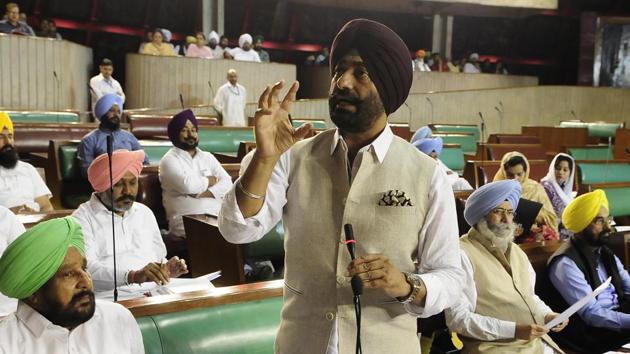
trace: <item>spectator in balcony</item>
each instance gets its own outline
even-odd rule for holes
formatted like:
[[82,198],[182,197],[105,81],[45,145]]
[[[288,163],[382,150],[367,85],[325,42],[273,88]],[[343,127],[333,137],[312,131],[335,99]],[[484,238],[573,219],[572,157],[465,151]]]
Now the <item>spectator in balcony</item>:
[[261,62],[261,60],[257,52],[252,48],[253,39],[251,35],[244,33],[239,38],[239,47],[224,51],[228,54],[229,58],[240,61]]
[[153,38],[153,32],[154,31],[150,30],[146,32],[146,36],[144,41],[140,44],[138,51],[138,53],[140,53],[142,54],[144,50],[144,48],[147,44],[152,42]]
[[261,62],[270,62],[270,56],[268,52],[263,49],[262,45],[264,41],[264,37],[260,35],[259,35],[255,37],[254,44],[254,49],[258,54],[260,58]]
[[305,58],[304,65],[307,66],[311,66],[315,65],[315,61],[316,59],[315,55],[311,54]]
[[468,62],[466,62],[463,68],[463,72],[466,73],[481,73],[481,68],[479,64],[479,56],[477,53],[474,53],[470,54]]
[[329,64],[329,56],[330,52],[328,47],[324,46],[320,51],[317,56],[315,60],[315,65],[326,66],[330,65]]
[[164,40],[165,36],[161,29],[157,28],[153,32],[152,39],[151,43],[147,43],[144,47],[142,53],[143,54],[162,56],[176,56],[173,46],[169,43],[165,43]]
[[496,66],[495,73],[497,74],[504,75],[508,75],[509,73],[507,68],[503,61],[499,60],[496,62]]
[[210,47],[206,46],[206,40],[205,36],[202,31],[195,34],[196,39],[196,43],[192,43],[188,48],[186,53],[186,57],[194,57],[199,58],[212,59],[213,55],[212,51]]
[[[94,107],[93,113],[96,118],[100,120],[99,128],[92,131],[82,138],[78,148],[78,158],[81,162],[80,166],[83,177],[87,177],[87,170],[94,159],[107,152],[107,135],[113,135],[113,150],[124,149],[133,151],[142,149],[138,141],[132,133],[120,129],[120,118],[123,111],[123,103],[121,97],[115,94],[106,94],[97,101]],[[148,165],[149,161],[146,155],[143,164]]]
[[481,65],[481,69],[482,73],[495,73],[495,70],[493,70],[492,65],[492,64],[489,59],[486,59],[482,61]]
[[222,126],[247,126],[247,120],[245,116],[245,107],[247,95],[246,89],[242,85],[238,84],[238,75],[235,69],[229,69],[227,73],[228,82],[221,86],[218,90],[214,99],[214,107],[222,119]]
[[114,94],[120,97],[123,104],[124,104],[126,97],[120,84],[112,75],[114,70],[112,61],[108,58],[104,58],[99,65],[99,74],[91,78],[89,83],[92,99],[92,110],[98,100],[106,94]]
[[219,44],[220,38],[217,32],[213,30],[214,31],[211,31],[208,37],[208,46],[209,46],[211,50],[213,55],[213,59],[222,59],[223,57],[224,50]]
[[162,30],[164,37],[164,43],[172,47],[175,54],[178,55],[179,55],[180,50],[180,46],[178,45],[176,45],[171,42],[172,38],[172,34],[170,30],[166,29],[163,28]]
[[448,72],[449,68],[445,61],[444,61],[439,53],[436,52],[431,55],[432,61],[430,67],[432,71],[443,72]]
[[416,58],[413,63],[413,65],[414,71],[429,72],[431,71],[430,67],[424,62],[424,59],[426,55],[426,52],[422,49],[421,49],[416,52]]
[[219,46],[225,51],[231,48],[228,47],[229,43],[229,40],[227,36],[226,35],[222,35],[220,38],[219,42]]
[[14,34],[31,36],[35,36],[33,29],[25,22],[20,22],[20,15],[19,6],[15,3],[7,3],[6,6],[6,20],[0,21],[0,33]]
[[19,156],[15,146],[14,133],[13,124],[8,114],[4,112],[0,112],[0,205],[10,209],[14,214],[44,211],[52,211],[53,207],[49,200],[52,196],[51,192],[35,168],[31,165],[25,162],[19,160]]
[[44,18],[40,23],[40,31],[38,34],[39,37],[52,38],[60,40],[62,39],[62,37],[57,31],[56,22],[52,19],[48,18]]

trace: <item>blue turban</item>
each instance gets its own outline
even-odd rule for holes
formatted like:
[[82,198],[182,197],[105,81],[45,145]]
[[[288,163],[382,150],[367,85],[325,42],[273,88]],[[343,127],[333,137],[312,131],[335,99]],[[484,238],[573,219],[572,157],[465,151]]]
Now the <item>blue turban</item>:
[[194,126],[196,128],[198,128],[198,122],[192,110],[190,109],[186,109],[173,116],[171,120],[168,124],[167,130],[169,138],[174,145],[178,144],[179,139],[179,135],[180,131],[185,127],[186,121],[190,121]]
[[115,94],[107,94],[99,98],[94,107],[94,114],[97,119],[102,120],[106,113],[110,110],[113,105],[117,105],[120,108],[121,114],[123,109],[123,102],[121,97]]
[[441,137],[437,137],[435,138],[428,138],[420,139],[412,143],[416,148],[427,155],[430,155],[434,150],[438,156],[440,155],[443,147],[443,141]]
[[409,142],[413,143],[418,140],[431,137],[432,133],[432,131],[428,126],[424,126],[420,128],[414,133],[414,134]]
[[522,190],[520,183],[515,180],[501,180],[485,184],[470,195],[466,202],[464,213],[464,217],[468,224],[472,226],[488,214],[495,208],[506,200],[510,202],[513,208],[516,209]]

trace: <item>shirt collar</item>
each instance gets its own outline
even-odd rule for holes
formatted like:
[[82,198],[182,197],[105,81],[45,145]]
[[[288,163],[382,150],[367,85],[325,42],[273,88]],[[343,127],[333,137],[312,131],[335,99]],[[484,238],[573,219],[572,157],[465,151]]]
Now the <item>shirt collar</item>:
[[[384,129],[374,141],[368,145],[360,149],[359,152],[367,151],[370,147],[381,164],[384,160],[385,156],[390,146],[394,136],[389,124],[386,124]],[[331,146],[330,155],[332,155],[336,149],[340,141],[345,144],[341,135],[338,128],[335,131],[333,142]]]
[[175,154],[181,157],[187,158],[189,159],[193,159],[197,158],[202,150],[197,147],[196,150],[197,152],[194,157],[189,154],[188,151],[185,150],[175,146],[173,148]]
[[[55,329],[63,331],[67,334],[71,333],[66,328],[56,325],[51,322],[41,314],[26,303],[19,299],[15,315],[31,332],[34,336],[39,338],[48,329]],[[82,326],[92,320],[100,318],[100,313],[96,307],[93,317],[77,327]],[[97,306],[98,302],[95,302],[95,307]]]

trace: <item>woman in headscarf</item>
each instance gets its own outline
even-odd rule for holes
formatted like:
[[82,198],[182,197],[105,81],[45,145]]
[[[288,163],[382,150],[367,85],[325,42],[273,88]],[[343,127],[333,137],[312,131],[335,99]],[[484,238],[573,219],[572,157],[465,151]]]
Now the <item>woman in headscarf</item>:
[[500,168],[494,177],[494,181],[509,179],[516,179],[521,185],[523,189],[521,198],[541,203],[542,207],[530,232],[526,232],[515,242],[522,243],[558,239],[558,233],[557,228],[558,222],[558,218],[548,197],[543,187],[537,182],[529,178],[530,167],[526,157],[518,152],[514,151],[505,154],[502,159]]
[[[575,173],[575,166],[574,159],[570,156],[563,153],[559,153],[554,158],[550,164],[548,174],[541,179],[541,184],[547,194],[555,212],[559,220],[565,208],[574,198],[572,193]],[[567,230],[561,222],[558,226],[561,240],[571,237],[571,232]]]
[[164,33],[162,29],[156,28],[153,32],[152,42],[146,44],[142,50],[141,54],[155,55],[160,56],[177,56],[172,46],[168,43],[164,42],[165,37]]

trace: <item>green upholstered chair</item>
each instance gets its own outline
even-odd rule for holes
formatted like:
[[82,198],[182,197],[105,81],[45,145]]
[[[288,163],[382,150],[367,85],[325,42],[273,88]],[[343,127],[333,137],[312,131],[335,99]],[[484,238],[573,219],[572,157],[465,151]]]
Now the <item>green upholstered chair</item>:
[[26,111],[22,112],[8,112],[11,119],[15,122],[45,123],[60,123],[79,122],[79,115],[75,113],[67,112],[33,112]]
[[469,125],[447,124],[431,124],[432,131],[435,133],[468,133],[474,135],[474,141],[476,142],[480,140],[480,131],[478,126],[474,125]]
[[613,150],[607,146],[603,146],[599,147],[583,147],[569,148],[568,153],[576,160],[610,160],[614,159],[613,154]]
[[476,148],[477,141],[473,134],[467,133],[433,133],[434,138],[438,136],[442,138],[444,144],[458,144],[461,146],[461,150],[465,153],[472,154],[476,153],[477,146]]
[[326,123],[324,121],[318,120],[293,120],[292,123],[293,127],[297,128],[306,123],[311,123],[313,129],[327,129]]
[[199,129],[199,148],[205,151],[216,153],[220,153],[237,154],[239,147],[241,141],[255,141],[254,136],[253,129],[203,129]]
[[465,166],[464,152],[462,151],[461,147],[444,147],[439,157],[440,160],[448,167],[455,172],[461,175]]
[[609,202],[610,211],[610,215],[614,217],[623,216],[630,216],[630,188],[603,188],[606,194],[607,198]]
[[630,182],[630,164],[624,163],[578,163],[578,166],[580,174],[579,184],[585,184],[612,183]]
[[275,259],[284,260],[284,230],[282,221],[281,221],[261,239],[255,242],[243,245],[245,259],[250,260],[271,260]]

